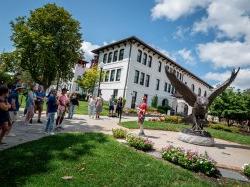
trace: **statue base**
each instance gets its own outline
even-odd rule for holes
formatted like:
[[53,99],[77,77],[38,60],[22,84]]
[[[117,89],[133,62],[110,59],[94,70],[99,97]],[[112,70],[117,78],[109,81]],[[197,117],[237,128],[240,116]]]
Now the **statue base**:
[[178,139],[184,142],[197,145],[206,146],[213,146],[214,144],[214,140],[210,134],[210,133],[207,132],[203,130],[201,131],[194,131],[191,129],[184,129],[179,135]]

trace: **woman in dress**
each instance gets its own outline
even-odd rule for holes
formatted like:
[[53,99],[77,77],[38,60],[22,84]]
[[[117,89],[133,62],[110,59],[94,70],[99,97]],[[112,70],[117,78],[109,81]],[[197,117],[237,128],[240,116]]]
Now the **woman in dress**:
[[96,105],[96,119],[100,119],[100,114],[102,111],[103,106],[103,102],[101,98],[99,97],[97,97],[95,107]]
[[29,123],[29,122],[33,123],[31,121],[34,115],[35,97],[36,98],[34,91],[35,90],[35,86],[33,86],[29,92],[28,92],[26,105],[27,109],[27,111],[24,123],[26,125],[30,124]]
[[145,134],[143,128],[143,124],[145,119],[145,115],[147,110],[147,98],[145,97],[142,98],[142,103],[139,105],[138,110],[138,124],[140,129],[139,136],[144,136]]
[[94,118],[95,112],[95,105],[96,101],[94,96],[90,95],[88,101],[88,110],[89,118]]

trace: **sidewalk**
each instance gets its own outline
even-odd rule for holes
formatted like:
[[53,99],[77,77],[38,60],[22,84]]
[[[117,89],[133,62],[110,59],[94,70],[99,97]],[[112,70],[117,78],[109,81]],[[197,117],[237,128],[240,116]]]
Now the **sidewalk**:
[[[203,153],[207,152],[209,156],[213,158],[217,162],[220,167],[238,170],[241,170],[241,167],[246,163],[250,163],[250,147],[218,139],[215,139],[215,147],[207,147],[189,144],[178,140],[178,132],[163,131],[155,130],[145,130],[146,137],[153,141],[155,149],[159,151],[165,146],[170,144],[175,146],[179,146],[184,148],[189,149]],[[120,120],[117,118],[110,118],[103,115],[100,120],[89,119],[88,115],[75,115],[73,120],[69,120],[67,119],[63,122],[65,130],[61,131],[62,133],[69,132],[101,132],[107,134],[112,134],[112,128],[121,128],[117,124]],[[45,124],[39,124],[35,123],[31,125],[27,126],[22,125],[19,120],[13,127],[12,133],[16,135],[15,137],[7,137],[3,140],[8,144],[6,145],[0,145],[0,150],[2,150],[20,144],[47,136],[44,131],[46,120],[45,116],[43,114],[42,119]],[[132,121],[136,120],[136,117],[124,117],[121,121]],[[134,130],[130,130],[130,132],[138,134],[139,131],[136,129]],[[36,115],[33,121],[36,122]]]

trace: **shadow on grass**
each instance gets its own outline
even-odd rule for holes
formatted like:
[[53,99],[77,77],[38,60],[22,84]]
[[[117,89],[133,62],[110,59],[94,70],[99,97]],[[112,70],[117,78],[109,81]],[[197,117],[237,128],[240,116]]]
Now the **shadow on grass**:
[[99,143],[103,143],[107,142],[107,137],[100,133],[88,133],[84,134],[78,133],[70,133],[66,134],[58,134],[60,135],[46,137],[41,139],[14,147],[0,152],[0,186],[22,186],[30,176],[42,174],[47,172],[51,172],[56,169],[52,162],[56,160],[56,162],[70,162],[76,161],[84,155],[92,155],[92,151]]

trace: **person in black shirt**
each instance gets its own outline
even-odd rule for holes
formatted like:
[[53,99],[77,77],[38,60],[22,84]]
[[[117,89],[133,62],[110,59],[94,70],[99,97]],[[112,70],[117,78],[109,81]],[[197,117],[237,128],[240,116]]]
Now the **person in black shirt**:
[[9,112],[8,112],[11,107],[11,106],[8,102],[8,97],[9,91],[8,87],[4,86],[0,86],[0,131],[1,129],[0,138],[0,144],[3,144],[2,140],[4,136],[5,136],[9,129],[9,123],[11,123],[10,121]]
[[75,107],[78,106],[79,108],[79,102],[77,96],[77,94],[76,93],[72,93],[70,97],[70,102],[69,106],[68,119],[72,119],[75,111]]

